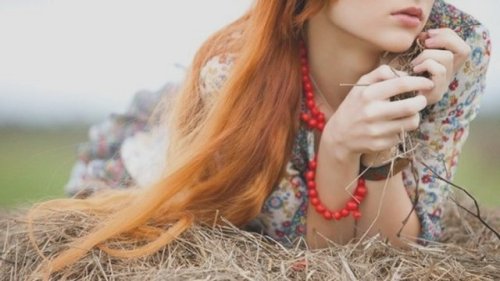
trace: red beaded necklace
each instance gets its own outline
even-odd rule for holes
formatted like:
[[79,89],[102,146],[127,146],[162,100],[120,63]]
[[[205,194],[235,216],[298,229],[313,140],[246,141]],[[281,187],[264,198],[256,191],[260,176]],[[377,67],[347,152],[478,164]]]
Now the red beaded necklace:
[[[346,203],[345,207],[337,211],[330,210],[320,201],[316,187],[316,183],[315,179],[317,164],[317,157],[316,154],[314,158],[308,162],[308,168],[304,175],[307,182],[308,192],[311,204],[314,206],[315,210],[323,216],[327,220],[340,220],[341,218],[348,217],[350,212],[356,220],[361,217],[361,213],[359,209],[359,205],[363,200],[367,193],[365,181],[362,177],[358,179],[356,188],[353,197]],[[301,120],[307,125],[309,129],[315,129],[322,133],[325,125],[325,118],[324,113],[320,111],[315,102],[314,97],[314,92],[310,76],[308,63],[307,50],[304,42],[300,40],[300,55],[302,78],[303,91],[306,103],[307,110],[303,111],[300,116]]]

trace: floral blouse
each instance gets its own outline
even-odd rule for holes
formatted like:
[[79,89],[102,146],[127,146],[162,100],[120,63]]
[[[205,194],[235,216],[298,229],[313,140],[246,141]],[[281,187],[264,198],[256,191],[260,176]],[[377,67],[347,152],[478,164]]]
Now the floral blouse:
[[[403,181],[411,201],[418,191],[419,199],[415,210],[422,225],[418,243],[440,239],[443,227],[440,222],[444,203],[451,191],[449,185],[437,179],[430,170],[420,162],[423,162],[435,172],[448,180],[452,180],[457,168],[458,157],[468,135],[470,123],[478,113],[480,97],[485,90],[485,77],[490,57],[491,45],[488,30],[475,19],[441,0],[436,0],[427,28],[448,27],[456,31],[469,45],[472,51],[469,58],[458,72],[441,101],[426,108],[421,114],[421,122],[413,141],[419,144],[413,164],[416,170],[415,178],[409,165],[403,172]],[[111,115],[108,120],[91,127],[89,133],[89,141],[80,145],[78,151],[78,160],[73,168],[71,176],[65,188],[68,195],[73,195],[81,191],[91,192],[102,187],[102,183],[115,188],[144,187],[158,179],[164,165],[164,157],[168,143],[168,131],[147,127],[147,120],[156,105],[163,96],[173,94],[172,86],[168,84],[166,88],[157,93],[145,92],[137,93],[126,113]],[[287,172],[267,199],[259,216],[249,224],[249,228],[257,228],[278,241],[288,243],[305,234],[306,215],[308,204],[308,195],[303,176],[307,161],[314,157],[314,134],[302,125],[296,136],[291,158],[286,167]],[[224,82],[231,68],[233,61],[231,56],[224,55],[211,58],[201,70],[200,77],[201,93],[205,96],[215,95]]]

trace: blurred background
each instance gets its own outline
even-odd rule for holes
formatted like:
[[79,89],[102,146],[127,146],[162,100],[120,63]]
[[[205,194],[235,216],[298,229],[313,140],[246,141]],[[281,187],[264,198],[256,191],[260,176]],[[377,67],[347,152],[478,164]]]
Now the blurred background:
[[[102,121],[112,113],[120,113],[125,111],[134,94],[141,90],[158,91],[169,81],[176,82],[181,80],[185,68],[200,45],[210,34],[237,17],[251,4],[251,0],[192,0],[174,1],[152,0],[0,0],[0,207],[10,207],[45,199],[64,196],[63,189],[75,161],[77,144],[87,141],[89,125]],[[490,29],[493,45],[493,54],[489,69],[487,87],[480,114],[471,126],[471,134],[462,154],[455,182],[467,188],[483,206],[500,206],[500,110],[500,56],[500,17],[494,13],[500,11],[500,1],[494,0],[471,1],[467,0],[448,0],[453,4],[477,18]]]

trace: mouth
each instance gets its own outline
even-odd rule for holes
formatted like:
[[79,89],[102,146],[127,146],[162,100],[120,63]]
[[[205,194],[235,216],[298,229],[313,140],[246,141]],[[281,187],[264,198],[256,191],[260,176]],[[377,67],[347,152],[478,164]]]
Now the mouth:
[[417,7],[410,7],[405,9],[404,9],[391,13],[391,17],[392,16],[398,20],[402,25],[409,27],[416,27],[420,25],[423,20],[423,10]]

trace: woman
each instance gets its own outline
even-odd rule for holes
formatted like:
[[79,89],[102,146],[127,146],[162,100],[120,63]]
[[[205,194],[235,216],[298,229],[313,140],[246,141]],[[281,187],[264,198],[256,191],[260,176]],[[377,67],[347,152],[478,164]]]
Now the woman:
[[[345,243],[352,239],[379,233],[395,245],[404,246],[407,240],[423,243],[439,238],[442,204],[450,188],[437,180],[423,163],[450,180],[455,171],[458,154],[466,138],[470,122],[477,113],[479,96],[483,90],[490,49],[488,33],[477,21],[439,0],[388,0],[375,2],[368,0],[258,0],[248,13],[211,37],[198,52],[171,114],[161,122],[169,129],[169,146],[162,173],[153,173],[143,188],[123,190],[105,189],[86,199],[68,199],[49,202],[40,205],[72,210],[80,209],[102,215],[106,220],[88,235],[73,242],[70,248],[45,265],[46,272],[55,271],[73,263],[95,246],[119,257],[133,257],[150,254],[171,241],[194,223],[212,223],[218,214],[238,226],[261,227],[265,233],[284,243],[303,236],[311,247],[325,247],[328,240]],[[135,237],[131,234],[154,237],[153,243],[129,251],[109,249],[104,243],[111,237]],[[395,70],[399,65],[386,65],[388,58],[414,47],[416,38],[425,50],[413,58],[411,73]],[[412,165],[406,165],[404,160],[397,160],[394,166],[386,163],[400,147],[402,132],[414,131],[413,142],[417,144],[408,152]],[[125,137],[133,134],[118,130],[118,140],[108,152],[113,167],[132,165],[115,153]],[[120,179],[118,186],[137,186],[140,176],[133,177],[123,170],[113,178]],[[106,149],[105,136],[97,133],[97,142]],[[417,94],[398,101],[397,95],[408,92]],[[415,194],[420,194],[415,211],[411,212]],[[84,164],[90,163],[92,157],[84,157]],[[422,33],[426,23],[429,31]]]

